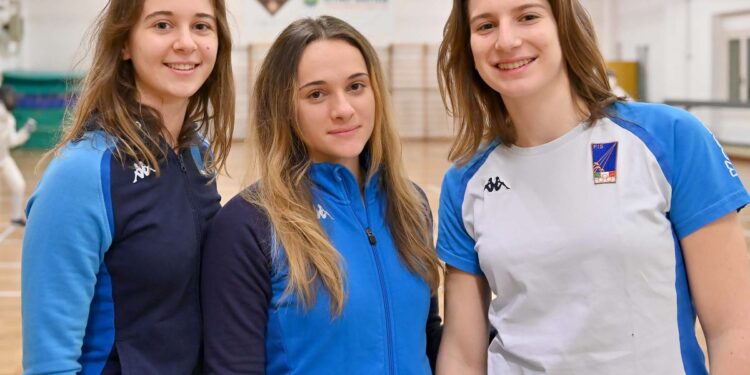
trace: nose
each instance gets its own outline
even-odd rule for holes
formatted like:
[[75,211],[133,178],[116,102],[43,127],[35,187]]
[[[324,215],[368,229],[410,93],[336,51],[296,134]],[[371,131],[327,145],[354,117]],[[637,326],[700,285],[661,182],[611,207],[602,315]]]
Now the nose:
[[335,119],[347,121],[354,115],[354,109],[350,101],[345,92],[338,92],[334,97],[332,101],[331,116]]
[[518,33],[518,31],[513,25],[508,23],[505,23],[498,26],[497,31],[497,38],[495,42],[495,48],[499,50],[508,51],[518,47],[522,44],[522,40]]
[[177,51],[185,52],[189,53],[195,51],[197,48],[197,44],[193,37],[191,30],[182,28],[178,31],[177,38],[173,44],[173,48]]

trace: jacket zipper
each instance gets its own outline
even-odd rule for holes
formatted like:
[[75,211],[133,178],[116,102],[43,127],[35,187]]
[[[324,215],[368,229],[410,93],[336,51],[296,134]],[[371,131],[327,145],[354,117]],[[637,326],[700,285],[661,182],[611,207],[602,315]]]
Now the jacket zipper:
[[[357,217],[355,212],[352,212],[359,223],[364,230],[371,248],[371,249],[378,275],[384,307],[386,327],[387,349],[388,357],[387,361],[390,374],[395,374],[393,343],[391,321],[389,301],[384,279],[384,275],[381,262],[377,253],[377,240],[369,225],[369,217],[367,218],[368,224],[366,227],[361,223]],[[366,217],[367,215],[367,208],[364,202],[362,202],[365,212]]]
[[367,227],[366,232],[372,251],[378,273],[383,299],[385,313],[387,338],[388,356],[389,373],[395,374],[394,363],[393,343],[389,301],[385,285],[382,267],[377,251],[377,240],[372,231],[371,228]]
[[177,155],[179,166],[183,176],[184,183],[183,185],[187,194],[195,227],[195,232],[196,244],[199,248],[201,245],[200,226],[199,221],[196,214],[196,210],[192,194],[190,190],[190,186],[189,179],[187,173],[187,169],[185,165],[182,153],[178,153]]

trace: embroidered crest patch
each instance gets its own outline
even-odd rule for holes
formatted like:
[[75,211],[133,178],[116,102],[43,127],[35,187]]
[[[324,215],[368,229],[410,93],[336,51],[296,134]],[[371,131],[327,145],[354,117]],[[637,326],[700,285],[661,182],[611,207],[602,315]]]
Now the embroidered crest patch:
[[616,183],[617,175],[616,166],[617,168],[617,156],[618,142],[612,142],[610,143],[592,143],[591,145],[593,165],[592,165],[594,184]]

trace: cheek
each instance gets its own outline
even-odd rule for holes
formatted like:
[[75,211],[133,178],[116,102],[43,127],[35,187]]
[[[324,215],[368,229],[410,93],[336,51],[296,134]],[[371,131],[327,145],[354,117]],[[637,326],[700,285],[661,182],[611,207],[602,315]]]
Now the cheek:
[[310,137],[315,134],[316,125],[321,123],[320,109],[315,106],[308,105],[304,103],[298,103],[297,118],[299,129],[302,134],[303,140]]
[[479,42],[476,38],[472,36],[470,39],[470,50],[475,63],[475,66],[478,60],[479,50],[480,49]]
[[213,60],[217,59],[218,47],[218,41],[219,40],[211,38],[213,39],[207,40],[204,42],[202,48],[204,56],[205,55]]

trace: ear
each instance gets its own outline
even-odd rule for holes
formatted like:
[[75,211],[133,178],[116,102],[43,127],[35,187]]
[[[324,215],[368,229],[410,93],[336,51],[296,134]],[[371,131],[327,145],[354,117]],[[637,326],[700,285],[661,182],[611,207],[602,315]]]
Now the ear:
[[122,57],[122,59],[126,61],[131,59],[131,55],[127,44],[125,44],[122,49],[121,53]]

